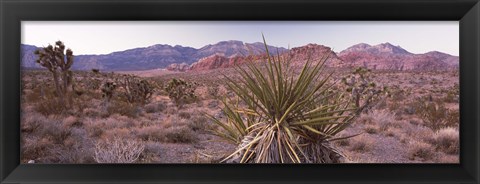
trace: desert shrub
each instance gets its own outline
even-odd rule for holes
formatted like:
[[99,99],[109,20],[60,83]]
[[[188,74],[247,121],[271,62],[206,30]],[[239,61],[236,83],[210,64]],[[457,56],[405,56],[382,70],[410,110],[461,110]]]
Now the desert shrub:
[[198,98],[195,94],[195,89],[197,85],[198,84],[194,83],[188,82],[182,79],[180,79],[172,78],[168,83],[165,88],[166,93],[167,92],[169,97],[179,108],[186,104],[193,102]]
[[103,124],[98,122],[94,119],[86,119],[84,122],[84,127],[89,137],[94,138],[98,138],[104,134],[105,130],[103,126],[104,126]]
[[34,113],[36,114],[30,114],[27,116],[22,116],[21,125],[21,132],[24,133],[33,133],[38,132],[38,131],[46,122],[47,124],[49,120],[42,115],[38,114]]
[[45,87],[43,85],[37,86],[39,87],[34,88],[27,93],[25,95],[25,101],[28,103],[35,103],[41,101],[44,97],[45,99],[45,92],[46,94]]
[[456,127],[458,127],[460,122],[460,110],[456,109],[457,110],[449,110],[448,114],[447,115],[446,122],[447,120],[447,126]]
[[35,110],[45,116],[62,114],[60,113],[66,112],[66,110],[63,103],[60,101],[56,99],[44,99],[34,105],[35,106]]
[[139,116],[140,114],[140,108],[134,104],[126,103],[128,102],[118,101],[112,101],[107,107],[107,112],[106,117],[116,113],[133,118],[135,118]]
[[425,126],[426,126],[434,130],[438,130],[442,128],[449,127],[453,127],[458,125],[459,120],[456,120],[456,118],[460,114],[455,114],[455,112],[447,109],[444,105],[443,103],[429,102],[419,102],[418,109],[418,114],[423,121]]
[[435,154],[435,149],[430,144],[423,142],[414,140],[409,142],[408,151],[408,153],[409,159],[413,160],[417,158],[419,158],[423,160],[424,161],[430,160],[430,159],[434,158]]
[[379,125],[380,129],[380,130],[384,131],[386,130],[394,124],[394,122],[396,122],[395,118],[395,114],[390,112],[391,111],[383,110],[377,110],[372,113],[372,117],[373,116],[375,122]]
[[445,97],[443,99],[444,102],[449,103],[458,103],[460,98],[459,96],[460,96],[459,90],[460,90],[458,83],[455,83],[453,86],[447,89],[447,93]]
[[367,152],[371,150],[375,144],[374,140],[372,138],[365,136],[360,136],[350,139],[350,150],[362,153]]
[[157,126],[150,126],[148,127],[144,127],[140,129],[136,132],[136,137],[137,137],[144,141],[155,141],[157,142],[162,141],[162,142],[166,140],[165,135],[162,128]]
[[148,113],[163,112],[166,108],[167,110],[167,103],[163,101],[161,101],[161,102],[149,104],[144,107],[146,112]]
[[136,162],[139,157],[143,152],[145,147],[140,141],[130,140],[117,137],[112,138],[114,139],[109,139],[102,141],[97,142],[95,146],[94,158],[97,163],[132,163]]
[[440,150],[448,154],[458,154],[459,152],[460,147],[459,138],[459,133],[457,129],[450,127],[446,127],[448,128],[443,128],[439,130],[435,133],[433,138],[435,146]]
[[86,138],[86,133],[84,129],[73,128],[71,136],[64,140],[63,145],[57,145],[52,149],[50,151],[51,156],[48,160],[48,163],[61,163],[76,164],[95,163],[93,157],[93,145],[89,145],[88,142],[89,142]]
[[411,92],[403,89],[402,90],[399,86],[395,86],[391,88],[390,91],[391,100],[395,102],[402,101],[406,99],[406,93],[410,93]]
[[198,139],[195,133],[189,127],[185,126],[173,126],[175,127],[171,127],[164,130],[165,137],[167,142],[178,143],[193,143],[197,141]]
[[33,160],[37,163],[92,163],[93,159],[93,154],[89,152],[89,148],[87,136],[87,132],[82,128],[72,128],[64,126],[60,121],[51,121],[49,122],[45,122],[39,131],[26,136],[22,136],[23,142],[21,152],[21,157],[23,161]]
[[[36,139],[37,138],[33,139],[24,140],[22,145],[21,143],[21,158],[26,161],[31,160],[36,160],[43,157],[47,156],[49,153],[49,151],[54,145],[52,141],[46,138],[42,138]],[[25,139],[25,137],[22,138]]]
[[62,125],[62,122],[57,120],[52,120],[47,123],[44,123],[39,130],[38,135],[42,137],[45,137],[53,141],[54,144],[62,144],[64,140],[68,138],[71,134],[71,129],[68,128]]
[[209,122],[210,120],[204,116],[200,115],[196,115],[191,118],[190,119],[190,123],[187,125],[194,131],[205,130],[209,130],[213,127],[212,126]]

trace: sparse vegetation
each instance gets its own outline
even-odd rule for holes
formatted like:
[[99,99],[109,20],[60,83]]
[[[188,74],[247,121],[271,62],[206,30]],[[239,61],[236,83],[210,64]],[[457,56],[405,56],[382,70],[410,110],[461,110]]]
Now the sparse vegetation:
[[[458,163],[460,150],[459,141],[459,96],[458,73],[449,72],[399,71],[323,67],[325,58],[318,60],[317,56],[305,63],[294,63],[290,65],[288,56],[264,58],[263,62],[254,61],[238,67],[200,72],[174,72],[152,77],[141,76],[141,72],[107,72],[89,68],[85,71],[66,69],[66,79],[61,67],[56,68],[60,89],[68,81],[63,103],[56,86],[55,78],[49,68],[22,70],[21,97],[21,163],[221,163],[334,163],[338,162],[359,163]],[[44,52],[44,62],[50,55],[44,47],[37,53]],[[58,43],[50,47],[54,51],[60,49],[62,44]],[[63,64],[68,65],[68,57],[64,57]],[[387,91],[382,87],[388,85]]]

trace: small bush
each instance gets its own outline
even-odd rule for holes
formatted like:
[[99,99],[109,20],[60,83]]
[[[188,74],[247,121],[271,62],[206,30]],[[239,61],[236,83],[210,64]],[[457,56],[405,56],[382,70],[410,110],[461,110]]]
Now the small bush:
[[64,104],[63,104],[57,99],[44,99],[46,100],[41,100],[41,101],[35,104],[35,110],[45,116],[53,115],[57,115],[62,113],[66,111]]
[[149,104],[144,107],[146,112],[149,113],[162,112],[167,108],[167,104],[166,103],[162,101],[162,102],[157,103]]
[[167,129],[164,131],[166,139],[167,142],[178,143],[193,143],[197,141],[197,138],[195,134],[191,129],[186,126],[178,126],[176,127],[171,127]]
[[210,130],[212,128],[212,124],[209,123],[210,120],[204,116],[198,115],[192,117],[190,123],[188,125],[193,131],[206,130]]
[[44,137],[48,138],[53,141],[54,144],[63,144],[64,140],[66,140],[71,134],[71,129],[63,126],[62,127],[62,123],[59,121],[52,121],[54,122],[50,122],[43,124],[42,128],[38,134],[42,136],[40,137]]
[[113,102],[107,106],[107,117],[113,114],[117,113],[121,115],[124,115],[129,117],[134,118],[138,117],[140,113],[140,108],[134,104],[130,104],[126,102],[116,101],[114,102]]
[[359,136],[351,139],[350,144],[350,150],[352,151],[361,152],[359,153],[367,152],[371,150],[373,145],[375,145],[374,142],[374,140],[368,137],[364,136]]
[[409,159],[414,160],[414,159],[419,158],[423,160],[424,161],[429,160],[433,158],[435,154],[435,151],[433,147],[429,144],[424,142],[416,141],[410,141],[408,148],[408,151]]
[[419,110],[418,114],[422,119],[424,123],[424,125],[432,129],[433,130],[438,130],[442,128],[448,127],[452,127],[458,125],[459,120],[458,122],[457,116],[458,118],[459,114],[460,113],[456,114],[455,111],[451,111],[446,108],[443,103],[428,102],[424,102],[420,104],[419,105]]
[[97,163],[134,163],[139,157],[143,153],[145,146],[141,142],[132,140],[124,140],[118,137],[114,137],[112,141],[108,139],[104,141],[99,141],[95,146],[95,153],[94,158]]
[[396,120],[395,119],[395,114],[390,112],[391,111],[383,110],[377,110],[379,111],[374,111],[373,116],[374,119],[380,127],[380,130],[384,131],[388,129]]
[[165,134],[163,133],[163,129],[159,128],[161,127],[153,126],[149,126],[151,127],[144,127],[140,129],[136,132],[136,137],[137,137],[144,141],[151,141],[160,142],[166,141]]
[[457,129],[450,127],[446,127],[448,128],[443,128],[439,130],[434,134],[434,138],[433,139],[435,144],[438,149],[448,154],[458,154],[459,152],[459,133]]
[[21,127],[21,131],[24,133],[33,133],[38,131],[44,124],[48,122],[48,119],[47,119],[43,116],[39,114],[30,114],[32,115],[22,117]]

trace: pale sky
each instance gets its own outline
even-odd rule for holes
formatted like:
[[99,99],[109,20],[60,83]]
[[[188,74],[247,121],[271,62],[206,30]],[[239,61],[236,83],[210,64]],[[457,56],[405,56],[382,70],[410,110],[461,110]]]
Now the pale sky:
[[86,54],[105,54],[140,47],[145,47],[157,44],[163,44],[188,46],[198,48],[221,41],[232,40],[239,40],[247,43],[262,42],[262,33],[264,34],[269,45],[288,48],[301,46],[311,43],[319,44],[331,47],[335,52],[339,52],[355,44],[362,43],[373,45],[387,42],[401,47],[412,53],[423,53],[435,50],[457,56],[459,55],[459,21],[453,21],[329,21],[22,21],[22,43],[39,46],[46,46],[60,40],[64,42],[67,47],[72,49],[75,55]]

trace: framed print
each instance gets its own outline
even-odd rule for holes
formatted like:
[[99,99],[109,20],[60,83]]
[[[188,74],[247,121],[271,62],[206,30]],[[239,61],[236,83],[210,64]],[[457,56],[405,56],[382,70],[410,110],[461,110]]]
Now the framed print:
[[1,1],[1,8],[1,131],[1,183],[97,183],[203,183],[207,182],[270,183],[349,183],[366,182],[399,183],[479,183],[478,124],[479,20],[480,14],[478,1],[345,1],[105,1]]

